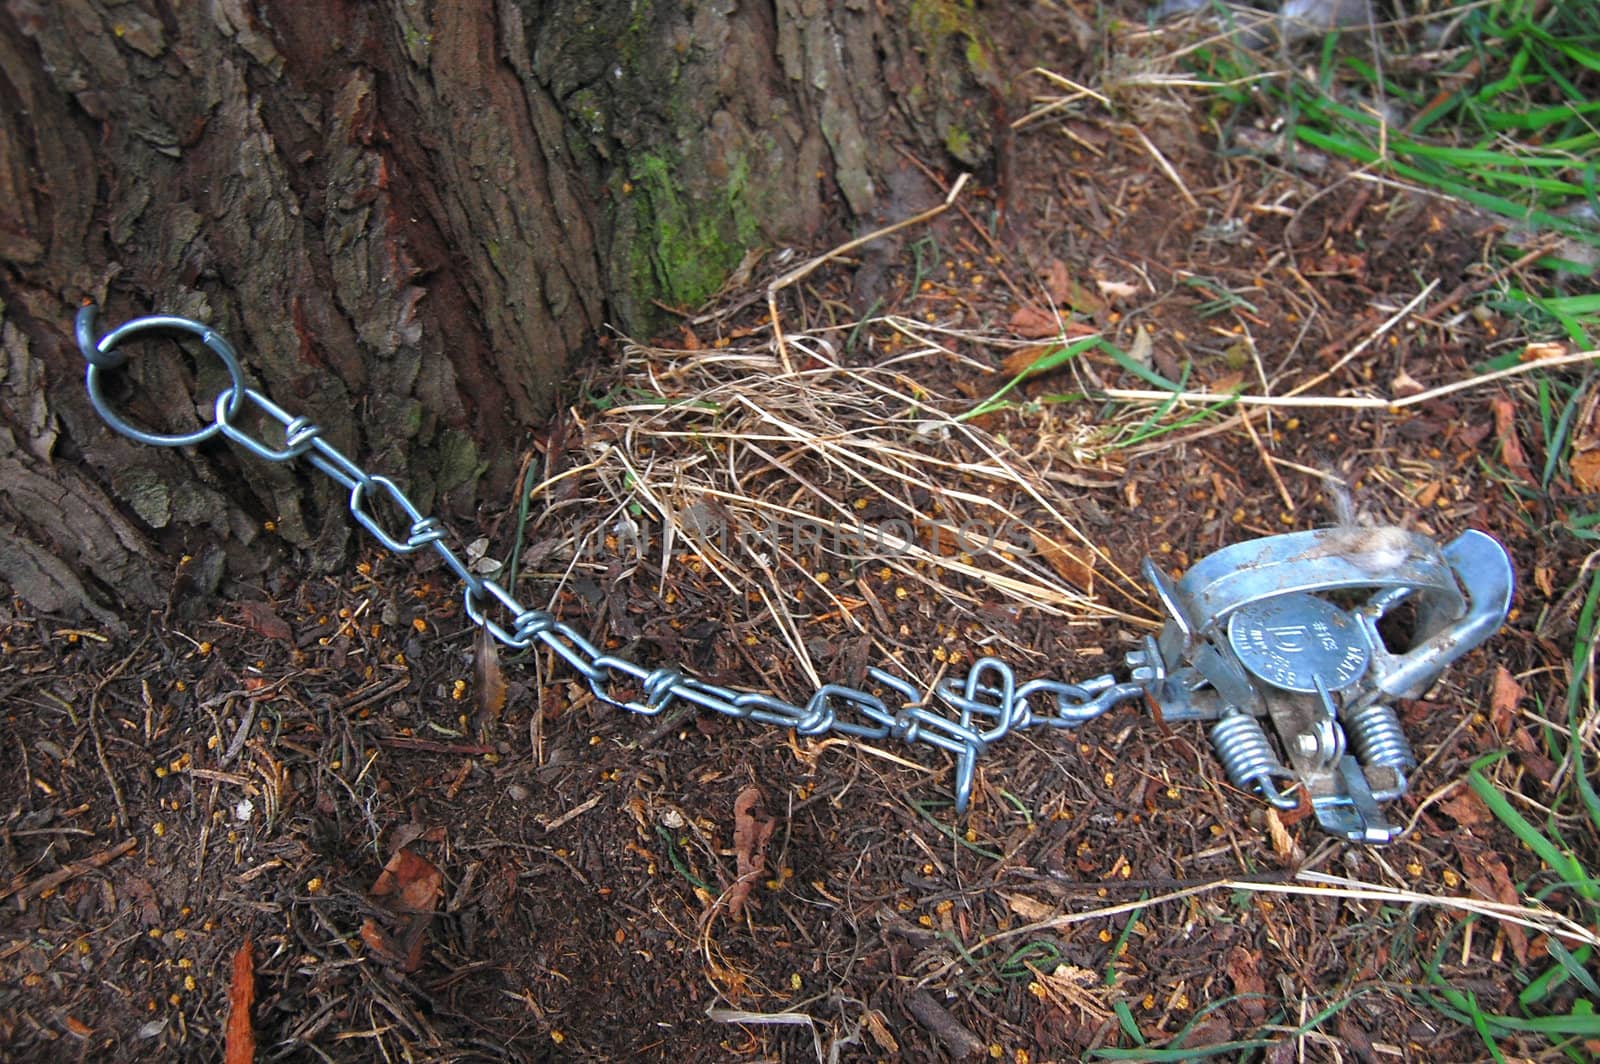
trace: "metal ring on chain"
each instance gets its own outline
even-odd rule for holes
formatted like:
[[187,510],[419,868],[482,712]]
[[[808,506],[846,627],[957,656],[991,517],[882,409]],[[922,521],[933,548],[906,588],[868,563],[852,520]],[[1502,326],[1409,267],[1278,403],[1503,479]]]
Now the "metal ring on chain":
[[174,447],[194,445],[208,440],[222,430],[223,420],[215,421],[203,428],[187,434],[156,434],[139,428],[128,422],[112,409],[102,390],[100,373],[119,367],[127,358],[117,350],[119,345],[141,333],[188,333],[198,337],[219,359],[229,374],[231,385],[218,395],[232,395],[226,410],[229,419],[237,413],[246,391],[242,368],[236,353],[228,341],[209,327],[193,320],[176,316],[156,315],[132,319],[91,343],[95,307],[87,304],[78,312],[75,331],[80,350],[87,362],[86,386],[92,405],[108,426],[130,439],[153,446]]

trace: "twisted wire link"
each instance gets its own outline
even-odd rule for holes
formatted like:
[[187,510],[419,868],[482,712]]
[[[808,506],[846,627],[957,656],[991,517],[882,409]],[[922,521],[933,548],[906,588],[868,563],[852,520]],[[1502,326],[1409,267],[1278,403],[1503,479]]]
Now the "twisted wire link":
[[[86,385],[92,405],[110,428],[130,438],[155,446],[189,446],[220,434],[262,460],[285,464],[301,459],[347,490],[350,516],[390,552],[404,556],[430,547],[463,586],[463,612],[504,646],[520,650],[542,645],[583,678],[600,702],[643,716],[657,716],[678,703],[814,737],[836,734],[866,742],[896,741],[943,750],[955,758],[954,800],[958,813],[969,805],[977,760],[993,742],[1025,728],[1073,728],[1147,692],[1147,682],[1118,682],[1110,674],[1074,684],[1043,677],[1019,683],[1011,666],[994,657],[981,658],[965,676],[946,678],[929,691],[876,667],[867,670],[872,690],[835,683],[822,684],[802,706],[765,692],[741,691],[700,680],[671,665],[648,666],[605,652],[572,626],[547,611],[524,606],[506,587],[472,572],[467,562],[447,543],[444,525],[422,511],[395,481],[367,470],[324,439],[322,428],[305,417],[293,415],[245,384],[242,365],[230,344],[210,328],[186,318],[161,315],[133,319],[95,340],[95,307],[86,304],[76,317],[75,336],[87,364]],[[160,435],[135,427],[112,407],[101,386],[102,375],[126,364],[119,344],[144,332],[193,334],[220,359],[231,383],[215,397],[213,423],[186,435]],[[260,438],[237,423],[247,406],[278,425],[284,434],[281,444]],[[382,498],[404,522],[386,521],[372,506]],[[954,712],[953,718],[935,710],[940,705]]]

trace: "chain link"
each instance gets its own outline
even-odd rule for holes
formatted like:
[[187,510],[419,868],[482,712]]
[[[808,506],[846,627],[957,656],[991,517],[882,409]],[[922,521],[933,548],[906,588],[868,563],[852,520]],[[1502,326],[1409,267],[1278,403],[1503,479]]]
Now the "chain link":
[[[981,658],[964,677],[945,678],[928,692],[879,668],[868,669],[872,690],[831,683],[820,686],[803,706],[763,692],[736,690],[697,679],[672,666],[649,667],[603,651],[574,628],[545,610],[525,607],[506,587],[477,575],[449,544],[442,523],[423,512],[394,480],[369,472],[322,438],[322,429],[307,418],[291,415],[245,383],[242,366],[232,346],[212,329],[187,318],[159,315],[134,319],[94,340],[95,307],[86,304],[76,316],[76,340],[87,363],[86,386],[93,407],[110,428],[134,440],[157,446],[189,446],[220,434],[266,462],[289,463],[302,459],[349,491],[349,514],[389,551],[405,556],[430,546],[463,586],[464,613],[502,644],[519,650],[542,644],[582,677],[600,702],[643,716],[659,715],[678,703],[814,737],[836,734],[867,742],[897,741],[934,747],[955,756],[954,807],[964,813],[970,801],[977,761],[992,743],[1015,731],[1031,728],[1072,728],[1143,695],[1159,681],[1159,655],[1150,647],[1128,655],[1133,679],[1121,683],[1109,674],[1075,684],[1042,677],[1019,683],[1011,666],[994,657]],[[113,409],[103,394],[100,376],[126,363],[119,346],[139,333],[190,333],[219,358],[231,382],[216,395],[213,423],[192,433],[164,436],[135,427]],[[282,445],[258,439],[237,423],[247,404],[283,429]],[[404,528],[386,523],[372,508],[376,499],[385,499],[407,523]],[[940,705],[954,712],[954,718],[935,711]]]

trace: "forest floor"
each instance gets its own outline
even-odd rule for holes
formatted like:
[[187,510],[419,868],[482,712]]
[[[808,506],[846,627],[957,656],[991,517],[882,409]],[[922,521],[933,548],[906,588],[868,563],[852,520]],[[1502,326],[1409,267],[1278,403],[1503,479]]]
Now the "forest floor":
[[[1238,540],[1335,523],[1341,481],[1359,518],[1446,539],[1470,527],[1492,533],[1513,558],[1518,590],[1506,627],[1399,712],[1422,765],[1392,813],[1409,831],[1382,849],[1332,839],[1303,808],[1281,814],[1228,784],[1199,723],[1166,722],[1137,702],[1070,731],[1005,735],[982,758],[968,814],[951,809],[952,759],[936,749],[809,737],[701,712],[646,719],[605,707],[550,654],[484,656],[447,574],[369,549],[346,580],[281,573],[196,622],[152,616],[126,641],[12,607],[0,612],[6,917],[0,923],[0,1058],[218,1060],[239,956],[252,962],[257,1060],[905,1060],[1248,1059],[1289,1060],[1532,1059],[1593,1051],[1539,1018],[1582,1016],[1596,926],[1592,879],[1600,870],[1596,830],[1562,805],[1595,746],[1593,706],[1563,732],[1589,549],[1571,530],[1594,488],[1547,451],[1550,395],[1566,396],[1575,439],[1598,435],[1588,367],[1518,376],[1397,407],[1317,403],[1315,397],[1403,397],[1475,377],[1489,361],[1545,339],[1483,300],[1532,268],[1492,253],[1504,222],[1312,153],[1280,158],[1266,121],[1219,134],[1202,102],[1173,90],[1126,90],[1106,106],[1087,96],[1017,130],[997,171],[963,186],[939,216],[833,260],[778,292],[790,377],[780,376],[763,284],[807,257],[752,263],[757,279],[648,345],[617,344],[529,455],[533,513],[519,536],[516,500],[483,531],[488,558],[519,552],[517,591],[619,655],[805,701],[817,680],[856,683],[876,664],[925,687],[991,653],[1029,675],[1081,678],[1116,668],[1159,619],[1138,567],[1146,555],[1171,574]],[[1072,93],[1029,65],[1105,89],[1111,60],[1171,45],[1118,38],[1043,4],[1045,24],[1013,69],[1017,99]],[[856,540],[781,541],[797,511],[836,535],[840,514],[905,525],[907,542],[874,554]],[[1286,409],[1162,401],[1159,381],[1194,390],[1304,396]],[[908,159],[905,202],[886,206],[885,223],[944,201],[950,189]],[[1565,831],[1565,849],[1541,849],[1502,806]],[[711,533],[760,527],[768,540],[714,543]],[[939,542],[964,521],[994,542]]]

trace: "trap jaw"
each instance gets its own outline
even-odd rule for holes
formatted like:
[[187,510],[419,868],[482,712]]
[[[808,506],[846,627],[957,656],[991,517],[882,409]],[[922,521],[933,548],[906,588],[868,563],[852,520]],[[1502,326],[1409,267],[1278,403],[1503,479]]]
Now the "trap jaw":
[[[1209,738],[1231,781],[1283,809],[1296,808],[1299,800],[1280,791],[1280,781],[1298,781],[1324,829],[1353,841],[1385,844],[1401,834],[1379,807],[1403,794],[1416,761],[1391,701],[1420,697],[1447,666],[1486,640],[1499,628],[1509,609],[1513,583],[1511,563],[1502,545],[1481,531],[1466,531],[1442,547],[1427,537],[1401,530],[1332,528],[1293,533],[1234,544],[1205,557],[1175,582],[1148,558],[1142,567],[1168,618],[1154,648],[1136,656],[1154,672],[1148,688],[1168,720],[1214,720]],[[1289,763],[1281,761],[1261,721],[1270,718]]]

